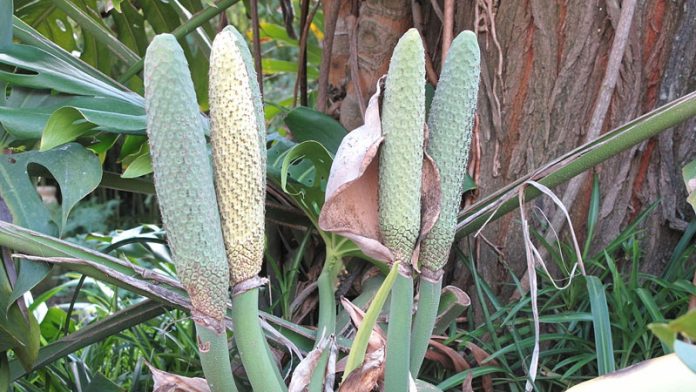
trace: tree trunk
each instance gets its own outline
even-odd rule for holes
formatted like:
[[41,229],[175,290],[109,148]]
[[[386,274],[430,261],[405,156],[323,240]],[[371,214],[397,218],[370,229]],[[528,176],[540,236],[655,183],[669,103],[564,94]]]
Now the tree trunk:
[[[482,78],[479,97],[479,146],[472,146],[472,151],[480,150],[480,161],[471,163],[470,169],[475,168],[479,195],[486,195],[584,142],[605,74],[613,40],[624,0],[590,1],[534,0],[520,1],[463,0],[454,2],[455,32],[468,29],[477,31],[482,52]],[[694,211],[685,203],[686,191],[681,179],[681,167],[696,157],[695,119],[691,120],[611,159],[593,170],[599,177],[602,196],[600,216],[593,247],[599,249],[612,239],[647,206],[660,199],[660,204],[644,223],[641,247],[645,254],[641,269],[654,273],[661,271]],[[696,3],[688,0],[673,1],[645,0],[636,5],[616,84],[601,129],[603,133],[693,90],[696,83]],[[331,112],[350,130],[361,124],[361,106],[374,91],[375,82],[387,70],[389,56],[398,37],[413,24],[412,6],[416,11],[416,20],[422,20],[425,43],[435,71],[439,69],[443,30],[439,14],[448,12],[442,1],[368,0],[364,1],[344,1],[339,13],[331,62],[330,85]],[[501,249],[505,260],[520,277],[526,267],[518,214],[512,213],[488,225],[483,232],[487,240]],[[480,271],[489,283],[509,281],[508,273],[499,262],[499,254],[488,245],[480,244],[477,262]],[[587,176],[573,205],[569,207],[579,239],[583,240],[592,176]],[[541,198],[534,202],[550,217],[555,209],[549,200]],[[455,280],[465,285],[466,274],[458,267]],[[351,38],[357,50],[357,58],[351,63]],[[554,190],[560,197],[566,189],[565,185]],[[359,89],[351,79],[359,74]],[[432,7],[436,2],[440,12]]]

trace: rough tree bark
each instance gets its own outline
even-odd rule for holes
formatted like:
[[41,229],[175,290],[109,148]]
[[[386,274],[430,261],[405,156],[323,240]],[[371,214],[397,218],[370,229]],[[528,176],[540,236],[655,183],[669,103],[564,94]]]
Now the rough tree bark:
[[[480,158],[478,176],[479,194],[484,196],[583,142],[604,74],[621,8],[620,0],[533,0],[521,1],[461,0],[454,3],[455,32],[467,29],[478,31],[483,63],[481,89],[479,100]],[[653,201],[662,200],[643,226],[642,248],[645,252],[642,269],[655,273],[662,269],[693,213],[685,202],[686,193],[680,174],[681,167],[696,157],[696,120],[692,120],[615,157],[594,169],[599,176],[602,195],[600,220],[594,247],[602,247]],[[645,0],[637,3],[616,87],[601,131],[605,132],[696,88],[696,2],[688,0],[669,1]],[[435,72],[439,69],[442,32],[443,1],[375,0],[341,1],[331,62],[329,111],[351,130],[361,124],[360,105],[373,93],[376,80],[386,71],[390,54],[398,37],[413,24],[415,10],[417,20],[422,20],[424,37]],[[501,249],[506,261],[520,277],[525,268],[524,251],[517,214],[509,214],[484,229],[485,238]],[[500,262],[500,254],[487,245],[479,244],[478,268],[489,282],[509,281],[508,273]],[[574,204],[569,207],[579,235],[583,236],[592,178],[588,176]],[[457,268],[453,278],[463,286],[467,283],[465,269]],[[550,201],[540,198],[535,203],[550,215],[554,211]],[[358,49],[356,58],[350,59],[351,47]],[[563,186],[555,190],[561,196],[565,190]],[[352,83],[357,74],[361,83]],[[329,6],[338,0],[326,1]]]

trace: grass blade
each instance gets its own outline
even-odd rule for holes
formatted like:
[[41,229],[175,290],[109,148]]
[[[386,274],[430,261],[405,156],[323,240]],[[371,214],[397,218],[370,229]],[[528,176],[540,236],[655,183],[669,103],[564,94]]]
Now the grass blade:
[[344,382],[350,373],[361,365],[364,359],[368,341],[378,317],[384,305],[398,274],[398,264],[394,264],[390,272],[375,296],[358,330],[354,340],[346,363],[343,378]]
[[593,321],[597,357],[598,371],[599,375],[603,375],[615,371],[614,351],[613,348],[611,327],[605,290],[601,281],[595,276],[587,276],[586,281],[590,302]]

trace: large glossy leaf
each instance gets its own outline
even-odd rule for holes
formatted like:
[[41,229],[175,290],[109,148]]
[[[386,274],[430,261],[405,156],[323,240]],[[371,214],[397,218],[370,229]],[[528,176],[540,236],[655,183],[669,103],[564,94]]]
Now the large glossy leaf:
[[[308,141],[294,145],[290,143],[281,141],[273,146],[278,148],[269,150],[268,163],[272,174],[278,173],[279,177],[271,176],[273,180],[278,180],[283,190],[295,199],[298,204],[313,221],[317,220],[324,201],[324,192],[332,161],[332,157],[322,145],[315,141]],[[281,152],[281,147],[290,147]]]
[[[14,223],[46,234],[57,234],[65,224],[71,209],[85,196],[97,187],[101,179],[102,172],[99,160],[96,156],[78,144],[70,144],[47,152],[30,151],[23,153],[0,156],[0,195],[8,207]],[[55,223],[51,213],[37,194],[34,183],[29,175],[30,165],[40,165],[50,172],[60,186],[62,197],[59,217]],[[49,269],[42,263],[23,263],[12,293],[4,305],[8,306],[45,277]]]
[[[288,36],[287,30],[283,26],[272,23],[261,23],[260,24],[260,39],[269,38],[275,40],[275,41],[292,47],[299,48],[299,41]],[[307,46],[307,58],[308,64],[318,65],[321,61],[321,49],[315,45],[309,44]]]
[[74,33],[72,26],[64,12],[57,7],[50,1],[15,0],[15,15],[30,25],[45,37],[58,45],[67,51],[75,50],[77,47],[74,37]]
[[328,115],[306,107],[296,107],[287,114],[284,121],[292,133],[293,139],[298,142],[302,142],[312,140],[316,141],[323,145],[330,153],[335,154],[343,138],[347,134],[347,130],[337,121]]
[[144,56],[148,44],[145,32],[145,19],[129,1],[125,1],[120,4],[120,9],[111,12],[118,37],[123,43],[140,56]]
[[101,12],[96,0],[52,0],[52,2],[74,21],[80,26],[83,39],[83,49],[80,57],[87,63],[107,72],[114,56],[130,66],[139,61],[140,57],[129,48],[116,37],[105,23],[100,14]]
[[[289,73],[298,73],[298,65],[296,62],[276,59],[270,58],[262,58],[262,68],[264,72],[268,74]],[[315,79],[319,76],[319,72],[317,68],[307,68],[307,77],[310,79]]]
[[41,165],[49,171],[58,183],[61,189],[62,201],[60,217],[57,228],[64,226],[70,211],[82,198],[95,189],[101,179],[101,167],[96,156],[77,144],[72,143],[51,151],[44,152],[32,151],[17,154],[3,155],[0,161],[1,185],[0,194],[7,204],[13,217],[13,221],[22,226],[48,234],[57,232],[56,227],[51,221],[50,214],[36,193],[35,186],[28,173],[29,166],[33,164]]
[[45,37],[25,22],[15,16],[13,19],[13,28],[14,38],[25,44],[36,47],[60,59],[87,74],[109,85],[116,87],[120,86],[118,83],[106,75],[75,57],[71,54]]
[[137,106],[144,106],[144,99],[137,94],[119,89],[82,71],[73,65],[56,56],[36,47],[26,45],[16,44],[3,48],[0,52],[0,63],[16,67],[24,71],[26,73],[15,73],[0,70],[0,79],[10,84],[37,89],[52,89],[67,94],[103,97],[121,100]]

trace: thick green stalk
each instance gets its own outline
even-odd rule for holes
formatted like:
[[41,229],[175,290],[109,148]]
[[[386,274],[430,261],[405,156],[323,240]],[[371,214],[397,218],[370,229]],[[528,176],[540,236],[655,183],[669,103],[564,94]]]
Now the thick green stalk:
[[[327,249],[327,255],[325,263],[317,282],[319,294],[319,310],[317,330],[317,338],[314,344],[315,349],[319,344],[321,340],[335,333],[336,327],[336,308],[335,291],[337,283],[337,277],[342,267],[341,259],[331,249]],[[325,377],[325,369],[328,362],[329,350],[325,350],[322,354],[313,373],[309,388],[310,391],[322,391]]]
[[410,365],[410,370],[413,376],[417,377],[424,359],[437,315],[442,285],[442,278],[436,280],[426,279],[421,276],[419,283],[419,297],[417,311],[414,319],[411,340]]
[[[496,209],[495,204],[501,197],[511,190],[530,179],[536,179],[541,184],[551,188],[563,183],[598,164],[609,159],[641,142],[646,140],[696,115],[696,91],[674,101],[604,135],[596,140],[587,143],[556,159],[552,162],[517,180],[473,205],[460,215],[456,235],[457,240],[478,230],[488,221],[493,221],[519,207],[518,198],[513,196]],[[524,200],[528,201],[539,196],[541,192],[535,187],[527,187]],[[488,211],[472,219],[473,215],[487,207]],[[535,173],[548,173],[544,177]],[[568,159],[578,154],[573,160]],[[467,221],[465,226],[462,221]]]
[[199,351],[202,368],[206,369],[205,376],[211,391],[230,392],[228,391],[236,392],[237,388],[232,377],[232,371],[230,366],[220,366],[220,364],[229,363],[229,354],[226,330],[219,333],[195,322],[196,327]]
[[280,384],[278,380],[282,379],[276,365],[272,360],[265,348],[267,344],[259,321],[258,302],[258,287],[241,293],[232,297],[232,318],[234,326],[236,344],[245,370],[254,391],[266,391],[271,392],[287,390],[285,386]]
[[392,287],[389,320],[389,324],[387,336],[385,377],[385,392],[392,392],[409,391],[409,376],[410,354],[409,343],[411,339],[411,321],[412,317],[411,310],[413,306],[413,281],[412,276],[407,276],[400,271]]

